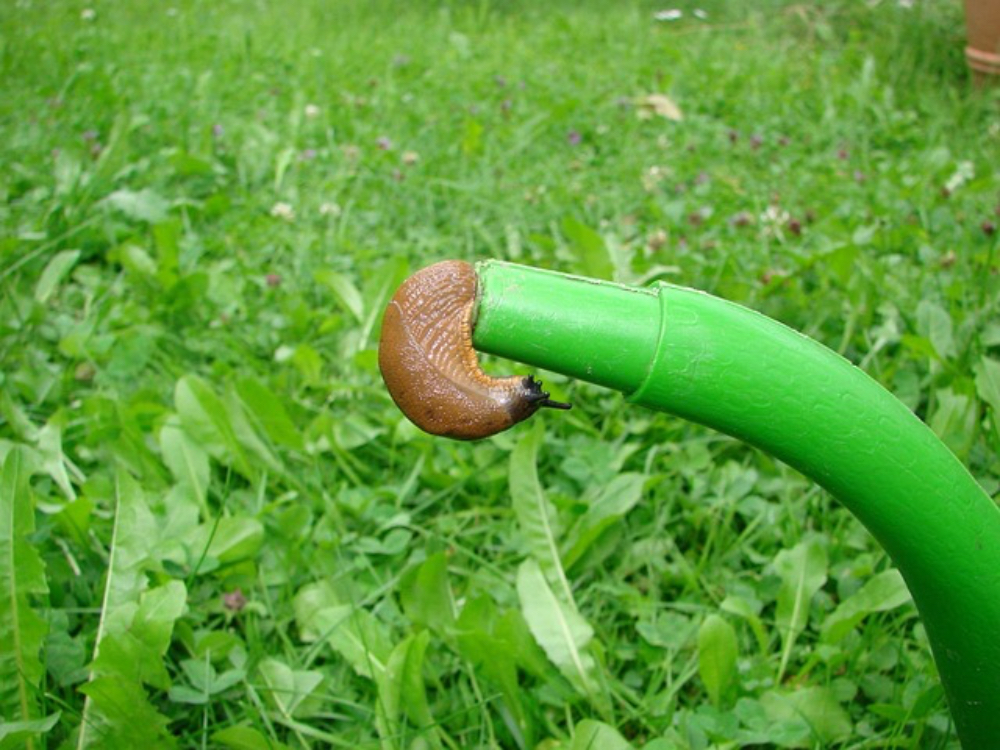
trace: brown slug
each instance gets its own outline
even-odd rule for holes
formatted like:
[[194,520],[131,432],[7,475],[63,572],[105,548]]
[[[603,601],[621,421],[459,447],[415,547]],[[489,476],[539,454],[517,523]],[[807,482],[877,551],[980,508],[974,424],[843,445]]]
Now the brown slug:
[[423,269],[406,280],[396,292],[385,311],[379,346],[379,368],[391,396],[402,412],[419,428],[431,434],[462,440],[485,438],[509,428],[526,419],[542,407],[569,409],[570,405],[550,400],[549,395],[533,377],[493,378],[483,373],[472,345],[472,329],[477,290],[477,276],[472,265],[459,261],[444,261]]

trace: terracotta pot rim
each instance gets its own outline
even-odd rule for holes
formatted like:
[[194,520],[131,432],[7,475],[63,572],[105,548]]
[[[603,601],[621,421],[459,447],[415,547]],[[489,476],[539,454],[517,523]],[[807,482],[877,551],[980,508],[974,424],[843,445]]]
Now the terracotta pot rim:
[[1000,75],[1000,55],[971,47],[966,47],[965,51],[966,57],[969,67],[977,72],[996,75]]

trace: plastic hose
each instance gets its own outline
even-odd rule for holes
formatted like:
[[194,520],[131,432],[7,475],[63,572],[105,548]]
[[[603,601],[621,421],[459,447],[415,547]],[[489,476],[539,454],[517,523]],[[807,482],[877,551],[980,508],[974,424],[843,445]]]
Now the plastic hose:
[[961,742],[966,750],[1000,748],[1000,509],[932,431],[891,394],[861,370],[819,343],[754,311],[698,291],[666,284],[641,289],[489,260],[477,265],[480,295],[473,338],[476,349],[622,391],[630,402],[683,417],[736,437],[775,456],[824,487],[858,517],[890,555],[905,580],[922,617]]

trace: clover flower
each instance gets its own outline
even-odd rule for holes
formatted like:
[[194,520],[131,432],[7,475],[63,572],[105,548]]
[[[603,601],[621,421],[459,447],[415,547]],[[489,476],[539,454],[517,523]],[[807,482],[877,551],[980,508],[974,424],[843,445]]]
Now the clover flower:
[[271,216],[277,218],[290,222],[294,221],[295,217],[294,209],[288,202],[276,202],[272,207],[270,212]]

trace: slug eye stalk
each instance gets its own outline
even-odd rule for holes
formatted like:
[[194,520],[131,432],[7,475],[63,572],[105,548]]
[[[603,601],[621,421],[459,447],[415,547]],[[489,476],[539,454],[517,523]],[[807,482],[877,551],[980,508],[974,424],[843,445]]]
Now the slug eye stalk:
[[528,393],[524,396],[527,400],[537,403],[539,407],[543,407],[564,410],[568,410],[572,408],[571,404],[551,400],[548,392],[542,390],[542,383],[538,381],[532,376],[527,376],[524,380],[523,384]]
[[541,401],[541,406],[560,410],[569,410],[573,407],[571,404],[564,402],[559,402],[551,400],[547,398]]

